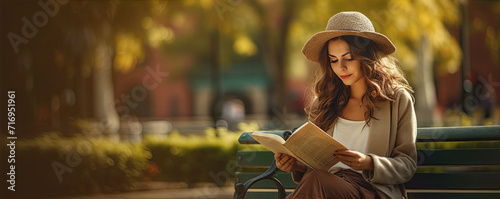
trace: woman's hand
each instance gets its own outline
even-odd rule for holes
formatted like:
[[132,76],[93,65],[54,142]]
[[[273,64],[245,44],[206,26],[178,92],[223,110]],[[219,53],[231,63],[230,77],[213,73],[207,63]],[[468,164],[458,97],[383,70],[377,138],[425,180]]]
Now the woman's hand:
[[340,161],[346,165],[350,166],[352,169],[360,171],[365,170],[373,170],[373,159],[369,156],[357,151],[351,150],[336,150],[334,154],[335,157],[340,159]]
[[276,153],[274,157],[276,161],[276,166],[281,170],[287,172],[292,172],[296,171],[305,172],[307,168],[293,157],[289,155],[281,153]]

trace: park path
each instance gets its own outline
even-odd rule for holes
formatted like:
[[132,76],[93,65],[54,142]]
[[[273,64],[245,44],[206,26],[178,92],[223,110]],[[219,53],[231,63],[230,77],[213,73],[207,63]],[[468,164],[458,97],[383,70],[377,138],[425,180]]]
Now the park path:
[[122,193],[112,194],[106,194],[83,196],[56,198],[57,199],[232,199],[234,191],[234,187],[201,187],[199,188],[191,188],[171,189],[167,189],[144,191],[138,191]]

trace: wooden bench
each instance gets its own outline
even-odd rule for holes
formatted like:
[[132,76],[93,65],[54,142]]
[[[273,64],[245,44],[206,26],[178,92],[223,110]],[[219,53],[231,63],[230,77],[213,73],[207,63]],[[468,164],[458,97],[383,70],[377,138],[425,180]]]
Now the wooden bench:
[[[411,180],[405,184],[410,199],[452,198],[456,199],[469,198],[496,199],[500,198],[500,126],[481,126],[477,127],[452,127],[418,128],[417,133],[418,170]],[[235,173],[235,191],[234,198],[285,198],[296,186],[292,179],[290,174],[277,169],[274,160],[274,154],[269,151],[238,151],[237,156],[237,162],[240,172]],[[239,144],[259,144],[250,136],[251,132],[245,132],[239,138]],[[291,131],[267,131],[281,136],[286,139],[291,135]],[[266,172],[251,172],[259,169],[267,168]],[[443,146],[447,146],[453,149],[443,149]]]

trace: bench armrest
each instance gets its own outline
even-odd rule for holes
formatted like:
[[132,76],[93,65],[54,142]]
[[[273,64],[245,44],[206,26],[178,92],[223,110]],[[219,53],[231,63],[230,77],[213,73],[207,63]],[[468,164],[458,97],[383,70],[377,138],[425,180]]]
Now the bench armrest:
[[251,187],[254,184],[259,181],[266,179],[270,180],[274,182],[278,190],[279,198],[281,199],[285,199],[286,195],[285,189],[284,188],[282,184],[278,179],[274,177],[274,174],[279,170],[276,166],[276,163],[274,159],[273,162],[268,170],[260,175],[249,180],[243,184],[244,183],[237,183],[235,186],[236,199],[242,199],[245,197],[246,193]]
[[[285,199],[286,197],[286,193],[284,188],[282,184],[274,175],[279,169],[277,168],[275,159],[273,161],[268,170],[260,175],[253,178],[244,183],[237,183],[235,186],[235,198],[239,199],[243,199],[247,193],[248,189],[250,189],[252,185],[259,181],[266,179],[270,180],[274,182],[278,190],[278,195],[280,199]],[[285,131],[280,133],[286,141],[291,135],[291,132],[289,131]],[[240,139],[240,144],[241,142],[241,137]],[[246,135],[249,137],[251,136]]]

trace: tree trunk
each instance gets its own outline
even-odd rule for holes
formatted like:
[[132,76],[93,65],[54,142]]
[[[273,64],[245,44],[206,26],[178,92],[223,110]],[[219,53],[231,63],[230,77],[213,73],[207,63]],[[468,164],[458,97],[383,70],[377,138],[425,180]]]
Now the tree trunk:
[[108,42],[108,37],[102,37],[97,40],[93,56],[95,62],[93,70],[93,81],[92,85],[93,89],[93,108],[94,118],[101,124],[101,132],[106,136],[113,141],[119,141],[119,136],[118,132],[120,123],[119,117],[115,108],[114,99],[114,95],[112,79],[112,64],[111,60],[112,56],[112,49]]
[[[270,91],[271,99],[271,105],[272,111],[268,112],[271,119],[277,116],[274,114],[281,114],[287,105],[286,94],[286,79],[285,75],[286,49],[286,40],[288,35],[290,23],[295,9],[295,2],[288,2],[272,4],[267,4],[263,5],[262,3],[255,2],[252,4],[261,17],[261,21],[264,21],[261,28],[263,41],[265,59],[267,64],[269,67],[269,71],[273,80],[273,84]],[[285,122],[280,120],[279,123],[272,124],[272,128],[282,129],[287,127],[285,126]],[[265,6],[269,7],[280,6],[279,8],[274,8],[270,10],[266,10]]]
[[422,36],[421,43],[421,47],[418,52],[418,64],[415,70],[416,101],[416,106],[417,122],[419,127],[426,127],[431,126],[434,122],[434,111],[436,104],[436,95],[434,77],[433,60],[432,53],[432,49],[430,45],[426,36]]

